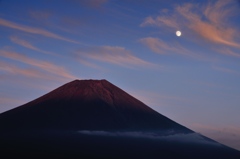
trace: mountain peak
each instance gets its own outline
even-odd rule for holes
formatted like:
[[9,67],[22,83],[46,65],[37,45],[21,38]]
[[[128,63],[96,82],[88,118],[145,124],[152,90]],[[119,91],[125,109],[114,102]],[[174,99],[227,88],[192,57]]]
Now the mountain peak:
[[74,80],[70,82],[63,85],[62,87],[69,88],[76,87],[78,88],[87,87],[85,88],[90,87],[105,87],[102,85],[110,84],[110,82],[108,82],[108,81],[104,79],[98,80],[93,79],[85,80],[81,80],[78,79]]
[[72,83],[76,84],[83,83],[84,82],[89,84],[94,83],[99,83],[104,82],[111,83],[109,82],[105,79],[99,79],[101,80],[95,79],[85,79],[83,80],[77,79],[74,80],[70,82],[65,84],[72,84]]
[[41,97],[21,106],[0,115],[0,121],[6,121],[1,124],[10,127],[15,127],[23,129],[25,128],[44,129],[56,129],[79,130],[111,130],[122,131],[126,130],[130,131],[167,130],[173,130],[187,132],[191,132],[190,130],[178,124],[155,111],[143,103],[116,86],[105,80],[74,80],[48,93]]
[[95,80],[89,79],[91,80],[75,80],[71,82],[67,83],[60,87],[45,95],[46,98],[56,98],[54,99],[60,98],[63,100],[65,99],[70,101],[71,100],[97,100],[102,100],[110,104],[114,104],[113,103],[114,94],[112,90],[114,89],[116,94],[120,90],[120,89],[113,85],[105,79],[101,80]]

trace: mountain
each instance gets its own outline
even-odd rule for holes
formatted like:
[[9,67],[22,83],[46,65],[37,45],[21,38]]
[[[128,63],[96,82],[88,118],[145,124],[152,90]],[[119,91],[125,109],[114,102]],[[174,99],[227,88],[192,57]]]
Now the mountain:
[[35,100],[14,109],[1,114],[0,117],[0,122],[1,128],[8,129],[43,129],[76,130],[91,130],[124,131],[144,131],[169,130],[182,131],[188,133],[192,131],[174,122],[155,111],[117,87],[105,80],[76,80],[62,86],[43,96]]
[[240,157],[240,152],[225,146],[194,132],[191,130],[175,122],[155,111],[143,103],[109,82],[105,80],[75,80],[56,89],[37,99],[16,108],[0,114],[0,138],[1,154],[13,156],[12,155],[24,156],[26,158],[38,157],[65,158],[148,158],[202,158],[227,158],[236,159]]

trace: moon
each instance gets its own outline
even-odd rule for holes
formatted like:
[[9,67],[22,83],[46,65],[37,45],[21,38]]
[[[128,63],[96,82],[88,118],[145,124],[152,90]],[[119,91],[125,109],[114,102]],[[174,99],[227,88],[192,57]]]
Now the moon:
[[181,35],[181,31],[176,31],[176,36],[180,37]]

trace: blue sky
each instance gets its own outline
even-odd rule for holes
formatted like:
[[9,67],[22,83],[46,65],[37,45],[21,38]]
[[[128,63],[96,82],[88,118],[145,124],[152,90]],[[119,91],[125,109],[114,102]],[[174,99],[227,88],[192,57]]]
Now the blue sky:
[[[74,79],[106,79],[142,101],[160,113],[194,130],[230,146],[240,150],[240,119],[239,115],[240,109],[240,27],[240,2],[236,0],[187,0],[177,1],[171,0],[165,1],[155,0],[42,0],[0,0],[0,112],[6,111],[36,98]],[[178,29],[183,33],[179,38],[175,34]]]

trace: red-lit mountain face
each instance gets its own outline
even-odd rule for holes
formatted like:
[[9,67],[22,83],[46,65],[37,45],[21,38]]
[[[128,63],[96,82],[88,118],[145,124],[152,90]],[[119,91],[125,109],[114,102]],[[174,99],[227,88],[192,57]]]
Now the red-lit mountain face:
[[176,123],[148,107],[146,105],[112,84],[105,80],[76,80],[62,86],[39,98],[7,112],[0,114],[0,129],[4,130],[5,129],[46,129],[81,130],[100,130],[123,131],[149,131],[153,130],[156,131],[167,130],[172,131],[191,132],[190,130]]

